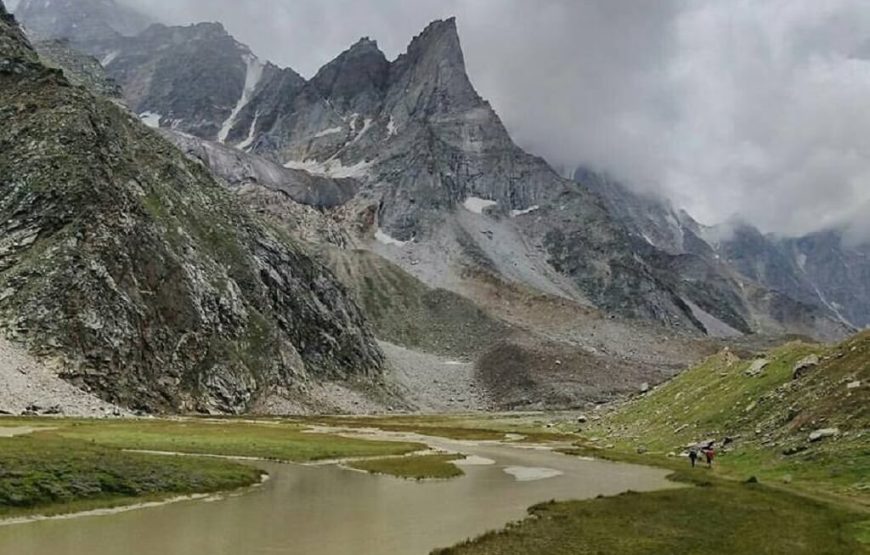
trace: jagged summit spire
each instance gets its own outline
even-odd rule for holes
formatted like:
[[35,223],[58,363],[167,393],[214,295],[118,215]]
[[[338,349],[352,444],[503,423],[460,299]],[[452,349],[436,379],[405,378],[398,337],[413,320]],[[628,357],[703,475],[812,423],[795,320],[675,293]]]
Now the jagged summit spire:
[[434,21],[412,40],[406,52],[398,57],[391,67],[390,72],[391,95],[387,98],[387,108],[399,123],[409,116],[418,117],[424,114],[428,117],[435,113],[454,113],[479,107],[484,104],[468,78],[455,18]]
[[412,40],[405,55],[415,59],[424,55],[437,56],[449,63],[459,65],[464,72],[465,64],[455,17],[433,21],[418,35]]

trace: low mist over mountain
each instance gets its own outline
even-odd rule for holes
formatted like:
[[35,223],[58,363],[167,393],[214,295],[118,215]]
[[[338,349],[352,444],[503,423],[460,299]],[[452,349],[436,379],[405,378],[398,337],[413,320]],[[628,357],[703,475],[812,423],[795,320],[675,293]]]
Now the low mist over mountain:
[[[354,43],[309,78],[261,59],[217,22],[173,27],[158,23],[136,30],[145,19],[110,1],[23,2],[18,11],[28,32],[45,39],[59,39],[102,63],[106,80],[120,87],[123,101],[137,119],[133,151],[141,140],[174,161],[173,179],[195,181],[208,190],[215,178],[227,191],[208,193],[228,204],[205,230],[198,214],[212,214],[214,201],[160,181],[140,200],[157,226],[172,206],[184,205],[190,218],[159,228],[182,266],[217,265],[216,282],[235,291],[302,357],[295,371],[268,370],[291,378],[266,381],[287,389],[294,380],[359,377],[377,383],[384,367],[387,389],[410,404],[435,409],[572,405],[631,390],[662,379],[709,350],[710,341],[788,334],[835,340],[870,322],[867,249],[847,246],[835,232],[779,240],[748,227],[727,230],[703,226],[662,199],[641,195],[601,173],[584,169],[565,180],[544,161],[517,146],[490,103],[480,96],[470,80],[455,19],[436,19],[412,39],[405,52],[391,61],[368,36]],[[233,342],[251,333],[250,307],[240,324],[220,324],[212,331]],[[88,13],[88,25],[54,28],[44,23],[73,9]],[[256,370],[242,400],[224,404],[232,407],[249,406],[263,390]],[[298,286],[298,304],[288,304],[270,287]],[[429,382],[435,374],[458,371],[454,383]],[[146,171],[150,163],[127,162],[126,171]],[[83,105],[102,101],[74,88]],[[65,73],[74,81],[82,65],[66,64]],[[309,256],[330,267],[337,278],[322,272]],[[176,146],[142,130],[144,123]],[[246,299],[268,297],[267,307]],[[240,354],[243,369],[252,363]]]

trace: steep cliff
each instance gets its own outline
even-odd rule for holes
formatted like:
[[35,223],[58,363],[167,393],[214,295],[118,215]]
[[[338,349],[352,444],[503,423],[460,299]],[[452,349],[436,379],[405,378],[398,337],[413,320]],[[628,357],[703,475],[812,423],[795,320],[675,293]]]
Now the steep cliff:
[[0,6],[0,190],[0,323],[6,334],[42,356],[60,358],[65,379],[94,390],[107,400],[142,409],[241,411],[268,396],[304,397],[306,385],[316,380],[358,378],[378,380],[383,357],[362,314],[328,270],[301,253],[282,232],[272,229],[247,212],[201,165],[188,160],[172,145],[118,106],[68,82],[60,72],[43,66],[10,15]]

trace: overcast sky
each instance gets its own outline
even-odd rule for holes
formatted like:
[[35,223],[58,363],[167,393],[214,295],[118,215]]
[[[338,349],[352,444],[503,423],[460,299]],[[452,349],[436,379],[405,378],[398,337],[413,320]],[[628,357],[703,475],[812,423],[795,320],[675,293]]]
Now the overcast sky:
[[863,51],[870,59],[870,0],[148,0],[123,0],[169,23],[218,20],[259,55],[308,76],[361,36],[371,36],[392,59],[432,19],[456,15],[472,81],[492,103],[520,145],[562,167],[583,163],[607,171],[640,189],[661,191],[704,223],[717,223],[738,216],[768,231],[795,234],[846,223],[870,238],[870,60],[855,56]]

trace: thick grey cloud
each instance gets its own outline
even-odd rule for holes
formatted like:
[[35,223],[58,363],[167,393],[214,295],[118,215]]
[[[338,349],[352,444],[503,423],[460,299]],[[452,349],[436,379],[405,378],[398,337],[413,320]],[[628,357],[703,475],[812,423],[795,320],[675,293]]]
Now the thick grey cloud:
[[392,58],[432,19],[456,14],[472,80],[494,106],[521,145],[564,168],[581,162],[611,173],[638,188],[662,192],[707,224],[738,216],[766,230],[790,235],[848,223],[854,235],[870,236],[870,60],[854,57],[870,39],[870,4],[863,0],[555,0],[540,2],[506,0],[124,0],[171,24],[216,19],[260,55],[308,76],[361,36],[372,36]]

